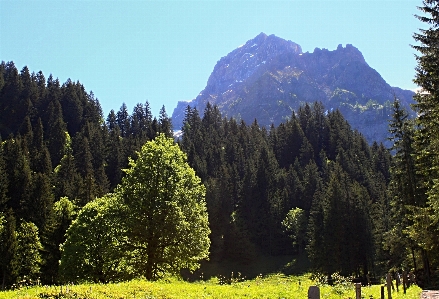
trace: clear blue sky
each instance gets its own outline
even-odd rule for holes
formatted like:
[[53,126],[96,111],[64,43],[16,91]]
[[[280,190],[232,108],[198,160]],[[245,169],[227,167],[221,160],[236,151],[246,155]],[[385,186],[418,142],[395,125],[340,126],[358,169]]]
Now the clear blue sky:
[[158,116],[159,109],[164,105],[170,117],[179,100],[192,100],[205,86],[209,76],[218,60],[259,33],[273,34],[301,45],[304,52],[313,51],[315,47],[335,50],[338,44],[353,44],[362,52],[367,63],[379,72],[390,85],[408,89],[417,87],[412,83],[415,63],[412,36],[422,25],[413,15],[420,12],[415,7],[422,5],[422,0],[401,0],[293,1],[208,1],[121,1],[12,1],[0,0],[0,60],[13,61],[20,71],[26,64],[32,72],[41,70],[47,78],[51,73],[63,83],[69,78],[80,82],[100,100],[105,117],[111,109],[118,110],[124,101],[127,105],[130,113],[136,103],[149,101],[154,115]]

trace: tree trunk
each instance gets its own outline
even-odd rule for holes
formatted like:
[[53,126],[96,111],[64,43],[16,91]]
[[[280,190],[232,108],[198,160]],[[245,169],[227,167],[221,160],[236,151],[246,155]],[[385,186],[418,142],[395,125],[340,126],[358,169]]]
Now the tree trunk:
[[417,272],[417,267],[416,260],[415,256],[414,249],[412,246],[411,250],[412,252],[412,256],[414,268],[415,272]]
[[429,285],[430,283],[430,268],[429,261],[427,253],[428,252],[424,249],[422,249],[422,255],[424,270],[424,274],[426,281],[426,285]]
[[3,275],[2,280],[2,288],[0,289],[5,290],[6,274],[6,269],[3,269],[2,274],[3,274],[2,277]]

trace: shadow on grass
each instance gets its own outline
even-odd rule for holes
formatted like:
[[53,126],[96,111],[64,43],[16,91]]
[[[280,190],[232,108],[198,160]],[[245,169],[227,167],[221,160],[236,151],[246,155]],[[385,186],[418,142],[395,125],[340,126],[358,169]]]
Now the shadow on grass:
[[264,276],[275,273],[282,273],[286,275],[297,275],[309,272],[310,264],[306,254],[293,256],[289,255],[275,256],[265,256],[261,255],[256,257],[253,261],[244,263],[237,261],[226,260],[218,261],[205,261],[201,263],[201,268],[193,273],[192,274],[188,271],[182,271],[182,275],[183,279],[189,281],[208,280],[213,277],[223,277],[227,281],[237,281],[249,279],[253,279],[260,275]]

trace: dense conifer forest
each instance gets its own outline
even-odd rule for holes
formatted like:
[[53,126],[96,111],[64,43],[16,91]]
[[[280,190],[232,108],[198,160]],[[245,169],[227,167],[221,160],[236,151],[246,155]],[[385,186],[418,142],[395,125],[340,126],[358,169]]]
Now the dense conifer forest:
[[[375,143],[370,146],[358,132],[352,130],[339,111],[327,112],[321,104],[305,105],[286,122],[268,130],[259,126],[256,120],[251,124],[223,118],[217,108],[208,105],[202,118],[197,110],[188,107],[179,145],[187,155],[188,161],[207,188],[206,198],[211,232],[210,261],[233,260],[250,264],[259,254],[272,255],[298,254],[306,251],[315,269],[327,273],[339,272],[349,274],[381,273],[389,267],[390,251],[382,247],[385,233],[392,229],[391,198],[387,191],[391,177],[391,155],[383,146]],[[163,107],[158,120],[152,116],[148,103],[138,104],[130,115],[124,103],[117,112],[111,111],[105,121],[98,101],[92,93],[87,93],[79,82],[68,81],[62,85],[50,75],[46,83],[43,73],[31,74],[25,66],[19,73],[12,62],[1,63],[0,120],[2,140],[0,166],[1,176],[1,209],[4,229],[2,233],[2,277],[5,285],[11,285],[24,277],[39,278],[46,283],[58,283],[58,262],[61,256],[59,247],[65,240],[65,232],[81,207],[113,190],[120,183],[128,164],[128,157],[135,158],[141,146],[161,132],[171,136],[171,123]]]
[[[309,270],[327,275],[334,274],[381,277],[388,271],[415,271],[420,286],[439,285],[438,170],[437,91],[434,87],[437,53],[435,46],[438,29],[433,27],[413,36],[422,45],[414,47],[420,52],[415,82],[425,91],[416,95],[414,109],[419,117],[412,119],[395,98],[389,129],[390,150],[378,143],[368,144],[361,134],[353,130],[339,111],[327,111],[321,103],[305,104],[287,120],[276,127],[267,128],[259,125],[256,119],[251,124],[222,117],[217,107],[208,104],[203,112],[187,107],[181,135],[175,142],[187,157],[187,162],[204,185],[208,219],[210,232],[209,262],[233,261],[250,266],[259,256],[307,256],[311,266]],[[89,212],[99,211],[99,205],[106,206],[105,199],[114,200],[111,194],[122,188],[126,194],[131,192],[129,184],[118,187],[133,170],[123,171],[134,164],[141,150],[147,156],[148,147],[142,148],[145,143],[158,138],[173,137],[171,121],[163,106],[157,118],[152,115],[148,102],[136,105],[130,115],[126,104],[104,117],[98,99],[79,82],[68,81],[62,84],[51,75],[46,79],[42,72],[32,73],[26,66],[19,72],[13,62],[1,62],[0,70],[0,285],[6,289],[25,279],[50,284],[64,283],[58,261],[69,258],[62,249],[66,241],[66,233],[72,222]],[[100,282],[127,279],[116,271],[109,276],[89,272],[86,277]],[[419,17],[424,23],[437,23],[435,9],[429,1],[424,1],[423,11],[433,17]]]

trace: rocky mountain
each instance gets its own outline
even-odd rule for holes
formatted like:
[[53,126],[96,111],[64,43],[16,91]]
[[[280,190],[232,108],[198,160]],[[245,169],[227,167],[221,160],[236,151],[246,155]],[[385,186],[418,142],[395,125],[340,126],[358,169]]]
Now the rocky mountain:
[[217,105],[224,116],[243,120],[248,124],[256,119],[260,125],[269,126],[273,123],[277,125],[291,116],[292,112],[305,102],[321,101],[328,110],[339,109],[354,129],[358,129],[370,142],[376,141],[383,142],[387,139],[388,121],[392,110],[391,106],[395,95],[407,108],[413,101],[414,92],[389,86],[379,73],[368,65],[360,51],[348,43],[344,48],[341,44],[333,51],[317,48],[311,53],[303,53],[301,47],[297,44],[272,35],[262,33],[218,61],[208,80],[206,88],[191,102],[179,102],[172,115],[172,120],[176,131],[181,128],[187,106],[196,107],[202,113],[207,103]]

